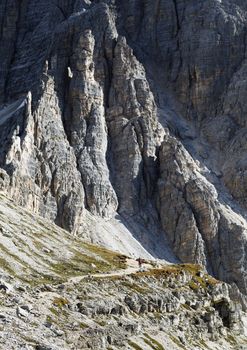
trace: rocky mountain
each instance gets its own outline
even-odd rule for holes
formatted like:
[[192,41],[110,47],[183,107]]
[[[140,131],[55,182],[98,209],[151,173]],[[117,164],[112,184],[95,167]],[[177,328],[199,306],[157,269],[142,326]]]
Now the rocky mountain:
[[247,102],[245,96],[247,71],[246,46],[247,5],[244,0],[73,0],[2,0],[0,6],[0,190],[18,205],[56,224],[76,236],[129,255],[163,259],[169,262],[195,263],[204,266],[210,274],[230,285],[242,306],[246,309],[247,281],[247,204],[246,200],[247,166],[246,149],[247,141],[246,120]]
[[6,350],[78,350],[95,349],[162,350],[229,349],[242,350],[246,349],[247,339],[246,328],[247,318],[240,303],[237,289],[219,281],[208,275],[199,265],[183,264],[170,265],[147,260],[143,266],[144,270],[140,272],[136,261],[125,256],[85,242],[46,220],[17,206],[1,193],[0,215],[0,349]]

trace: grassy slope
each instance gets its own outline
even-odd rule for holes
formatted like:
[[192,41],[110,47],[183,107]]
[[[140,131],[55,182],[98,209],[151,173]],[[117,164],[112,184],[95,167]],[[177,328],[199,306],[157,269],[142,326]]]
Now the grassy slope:
[[72,236],[62,229],[42,218],[29,213],[27,211],[15,206],[13,202],[1,194],[0,199],[0,270],[11,276],[26,282],[36,284],[48,282],[53,283],[62,282],[70,277],[92,273],[101,273],[125,268],[125,257],[122,255],[97,246],[86,243]]

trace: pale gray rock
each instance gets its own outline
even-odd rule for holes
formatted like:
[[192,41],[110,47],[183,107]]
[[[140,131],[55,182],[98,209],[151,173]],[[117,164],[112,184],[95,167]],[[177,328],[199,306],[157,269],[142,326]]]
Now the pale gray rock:
[[29,311],[21,306],[18,306],[16,312],[18,317],[25,318],[27,318],[29,315]]
[[160,166],[160,177],[158,183],[158,190],[157,205],[160,215],[161,222],[164,230],[168,235],[175,252],[182,261],[198,263],[207,267],[207,269],[228,282],[233,281],[233,275],[238,276],[236,282],[243,293],[246,293],[247,282],[246,277],[246,262],[244,256],[246,241],[246,227],[232,211],[227,212],[221,204],[215,187],[207,181],[205,177],[201,175],[199,166],[192,158],[180,142],[173,137],[167,135],[160,149],[160,154],[159,158]]
[[[166,236],[180,261],[200,263],[216,276],[239,287],[242,293],[246,293],[246,168],[246,60],[246,4],[243,0],[177,1],[170,0],[82,1],[23,1],[11,0],[0,4],[0,142],[0,187],[17,203],[51,220],[71,232],[87,235],[84,231],[87,213],[109,219],[120,213],[124,218],[129,230],[147,247],[159,245],[159,250],[166,250]],[[129,223],[134,222],[138,228],[136,232]]]
[[107,120],[109,128],[110,144],[110,150],[112,158],[112,164],[111,169],[114,175],[113,181],[119,200],[119,213],[137,214],[143,208],[152,194],[154,189],[154,183],[156,176],[156,147],[158,144],[158,124],[154,99],[145,76],[145,71],[143,67],[136,59],[131,48],[127,44],[125,38],[120,37],[117,42],[114,50],[113,69],[109,99],[109,106],[107,116]]

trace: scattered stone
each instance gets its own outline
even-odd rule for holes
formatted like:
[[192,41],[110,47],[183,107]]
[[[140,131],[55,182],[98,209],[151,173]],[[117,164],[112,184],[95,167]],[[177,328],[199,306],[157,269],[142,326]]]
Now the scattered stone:
[[13,287],[8,283],[2,280],[0,280],[0,291],[3,291],[7,294],[11,293],[13,291]]
[[60,330],[61,329],[51,328],[55,335],[59,337],[63,336],[64,335],[64,331]]
[[47,248],[43,247],[42,250],[44,253],[50,254],[51,252],[51,250]]
[[18,306],[16,312],[18,317],[23,318],[27,318],[29,315],[29,311],[25,309],[22,307]]

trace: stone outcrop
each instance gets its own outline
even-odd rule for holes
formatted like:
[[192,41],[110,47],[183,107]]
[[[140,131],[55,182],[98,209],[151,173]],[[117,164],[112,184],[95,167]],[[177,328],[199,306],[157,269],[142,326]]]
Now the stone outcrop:
[[208,271],[218,276],[224,280],[233,281],[237,274],[238,285],[244,294],[246,290],[246,281],[245,277],[246,265],[245,260],[239,261],[239,256],[244,256],[246,237],[246,227],[237,215],[229,209],[228,210],[223,206],[215,188],[201,173],[200,168],[185,149],[182,144],[173,137],[167,136],[161,146],[159,159],[160,163],[160,177],[158,183],[158,190],[157,205],[160,215],[161,224],[169,236],[176,254],[182,261],[198,263],[207,267]]
[[156,148],[159,143],[159,136],[158,123],[154,99],[145,76],[145,71],[143,67],[134,56],[131,48],[126,44],[126,40],[120,37],[117,42],[114,50],[114,54],[111,85],[109,96],[109,106],[106,117],[108,122],[111,152],[112,158],[112,169],[114,176],[114,183],[119,200],[119,213],[126,212],[130,214],[136,214],[143,208],[154,191],[156,175]]
[[137,344],[142,350],[152,348],[180,350],[182,346],[189,350],[210,348],[216,350],[221,346],[225,350],[232,350],[234,345],[243,350],[246,346],[246,331],[244,327],[246,320],[245,305],[239,303],[241,296],[238,288],[219,281],[207,274],[201,266],[190,264],[167,264],[163,261],[144,260],[141,272],[137,261],[126,256],[88,243],[78,237],[71,238],[71,234],[52,222],[20,207],[0,192],[0,300],[1,304],[0,317],[0,349],[28,350],[47,349],[53,350],[92,349],[96,350],[121,349],[135,349]]
[[241,0],[180,1],[172,0],[120,1],[116,0],[92,1],[87,0],[69,1],[22,1],[13,0],[0,3],[0,59],[1,63],[0,86],[0,188],[8,193],[17,203],[51,220],[71,232],[88,235],[83,230],[88,211],[96,217],[110,219],[118,213],[127,221],[136,221],[143,245],[148,243],[147,231],[153,234],[152,248],[167,249],[159,238],[167,236],[175,254],[181,261],[200,263],[216,276],[238,287],[242,293],[247,293],[246,278],[246,242],[247,236],[246,207],[246,123],[245,119],[246,51],[246,3]]

